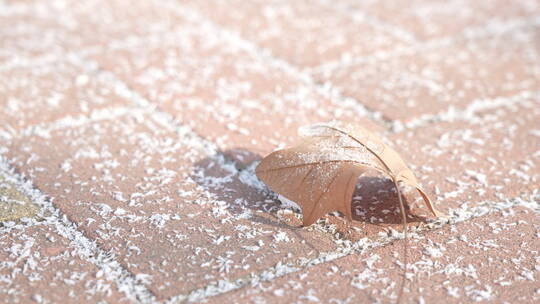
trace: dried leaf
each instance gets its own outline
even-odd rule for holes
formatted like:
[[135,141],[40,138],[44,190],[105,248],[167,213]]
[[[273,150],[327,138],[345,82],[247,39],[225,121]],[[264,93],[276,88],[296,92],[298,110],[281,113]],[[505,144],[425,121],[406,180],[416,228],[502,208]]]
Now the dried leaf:
[[[345,215],[347,219],[352,220],[351,205],[352,196],[359,176],[372,168],[386,175],[393,180],[397,187],[398,182],[402,182],[416,188],[421,195],[426,205],[435,216],[439,216],[431,201],[420,186],[415,176],[395,150],[386,145],[378,136],[359,126],[337,122],[323,124],[318,124],[302,128],[300,132],[304,137],[304,142],[295,147],[274,152],[263,159],[256,169],[256,173],[259,179],[266,183],[272,190],[299,204],[302,209],[304,226],[311,225],[319,218],[332,211],[339,211]],[[400,193],[398,188],[402,213],[404,217],[404,211]]]

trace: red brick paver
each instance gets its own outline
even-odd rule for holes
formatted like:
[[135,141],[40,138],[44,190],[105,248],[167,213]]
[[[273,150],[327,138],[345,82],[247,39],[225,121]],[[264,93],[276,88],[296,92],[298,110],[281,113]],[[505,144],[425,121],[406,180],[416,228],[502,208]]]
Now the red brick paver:
[[0,227],[0,302],[5,303],[50,303],[69,302],[94,303],[98,302],[109,303],[130,303],[121,293],[117,291],[114,283],[106,279],[106,275],[95,266],[79,257],[71,247],[69,241],[56,233],[52,227],[41,224],[30,226],[13,223],[5,227]]
[[468,2],[467,0],[456,0],[446,1],[438,0],[432,1],[418,0],[408,1],[406,5],[398,1],[388,0],[380,1],[338,1],[353,14],[366,14],[404,30],[421,40],[425,40],[450,37],[461,34],[469,29],[481,27],[490,22],[516,19],[534,16],[540,9],[538,2],[531,0],[519,1],[519,3],[512,3],[502,0]]
[[443,113],[450,107],[460,109],[475,101],[510,97],[525,91],[537,92],[539,86],[540,72],[540,50],[538,44],[538,35],[539,27],[534,26],[475,40],[458,40],[455,44],[419,50],[386,59],[373,59],[368,61],[320,72],[316,77],[334,84],[347,96],[353,96],[370,107],[385,114],[389,119],[406,121],[426,115]]
[[540,104],[538,95],[521,97],[514,102],[509,101],[495,109],[477,111],[476,116],[463,119],[455,118],[453,122],[443,122],[431,124],[391,136],[391,141],[408,155],[425,187],[431,195],[438,200],[437,206],[444,211],[465,202],[499,201],[538,189],[540,181],[540,137],[535,135],[538,128],[538,118],[540,114]]
[[355,120],[364,124],[375,131],[380,131],[381,127],[350,107],[340,106],[307,85],[300,77],[273,64],[267,58],[256,55],[239,45],[191,22],[184,22],[182,30],[175,35],[167,36],[165,41],[157,39],[140,40],[135,47],[118,47],[111,50],[106,49],[90,56],[101,67],[114,73],[131,88],[156,105],[176,118],[183,124],[191,126],[195,132],[217,143],[222,150],[241,149],[254,154],[265,155],[278,147],[293,144],[297,139],[297,128],[303,125],[334,119]]
[[129,105],[126,101],[122,99],[115,93],[115,89],[108,80],[96,75],[91,71],[87,71],[78,64],[66,59],[51,63],[35,64],[31,67],[15,67],[0,72],[0,89],[3,93],[0,97],[0,103],[4,106],[0,114],[1,124],[0,131],[8,134],[25,129],[25,128],[60,120],[69,116],[75,119],[88,116],[92,110]]
[[[540,273],[538,226],[539,217],[537,211],[521,207],[516,207],[463,223],[449,225],[443,229],[427,233],[408,242],[409,259],[408,272],[403,302],[416,302],[435,303],[443,299],[446,303],[480,302],[488,301],[534,303],[540,299],[538,277]],[[276,303],[343,302],[347,303],[370,302],[386,303],[396,301],[403,272],[403,240],[387,246],[373,249],[361,254],[349,256],[290,274],[269,282],[263,282],[250,288],[246,288],[211,299],[208,303],[220,303],[224,301],[238,303],[264,301],[264,303]]]
[[0,5],[0,44],[2,47],[0,50],[0,63],[2,66],[7,65],[27,63],[37,58],[52,59],[56,57],[64,55],[66,50],[64,42],[78,39],[70,33],[69,25],[61,23],[63,20],[61,10],[49,3],[34,3],[30,5],[24,2],[8,3],[1,2]]
[[224,26],[238,33],[244,38],[270,50],[276,56],[294,64],[304,67],[311,67],[336,60],[358,56],[370,55],[376,51],[385,50],[400,46],[405,46],[409,43],[406,38],[393,35],[367,21],[360,18],[355,18],[346,13],[334,8],[332,4],[325,4],[319,1],[248,1],[208,1],[188,1],[188,4],[196,8],[199,13],[221,26]]
[[18,138],[11,144],[7,156],[14,167],[29,175],[40,190],[54,198],[54,204],[82,229],[89,238],[96,239],[101,247],[118,255],[120,261],[134,274],[147,276],[150,289],[161,299],[190,291],[222,278],[239,277],[258,272],[279,262],[293,262],[298,259],[316,257],[320,251],[332,251],[335,247],[330,235],[311,233],[283,223],[271,211],[276,208],[276,203],[239,181],[239,176],[224,169],[190,133],[180,134],[158,123],[148,114],[137,115],[134,111],[122,117],[87,123],[77,127],[67,127],[47,132],[46,139],[39,132]]

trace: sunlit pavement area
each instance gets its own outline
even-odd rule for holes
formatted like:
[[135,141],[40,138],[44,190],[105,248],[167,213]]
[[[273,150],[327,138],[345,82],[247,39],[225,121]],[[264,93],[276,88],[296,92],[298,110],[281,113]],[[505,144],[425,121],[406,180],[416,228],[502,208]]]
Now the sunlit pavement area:
[[[395,303],[403,287],[402,303],[540,303],[540,2],[535,0],[446,1],[262,0],[169,0],[157,1],[100,0],[74,1],[0,0],[0,303]],[[309,227],[302,227],[301,211],[284,202],[255,177],[254,168],[264,155],[298,142],[297,127],[333,119],[358,123],[384,137],[406,160],[444,217],[433,218],[412,189],[403,189],[415,220],[408,224],[408,241],[403,240],[398,200],[393,183],[377,176],[360,179],[351,203],[353,222],[349,223],[339,213],[331,213]],[[407,267],[405,285],[400,284]]]

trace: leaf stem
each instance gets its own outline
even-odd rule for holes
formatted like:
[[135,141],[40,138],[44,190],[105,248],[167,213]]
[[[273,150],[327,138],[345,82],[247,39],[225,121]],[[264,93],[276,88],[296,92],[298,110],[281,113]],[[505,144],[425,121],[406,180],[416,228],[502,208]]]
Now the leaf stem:
[[401,303],[401,301],[405,287],[408,264],[408,253],[407,246],[408,248],[407,225],[407,218],[404,205],[402,198],[401,192],[399,188],[397,180],[394,178],[392,178],[394,182],[397,192],[399,200],[401,214],[402,216],[403,227],[404,237],[404,271],[401,284],[401,288],[398,295],[397,304]]

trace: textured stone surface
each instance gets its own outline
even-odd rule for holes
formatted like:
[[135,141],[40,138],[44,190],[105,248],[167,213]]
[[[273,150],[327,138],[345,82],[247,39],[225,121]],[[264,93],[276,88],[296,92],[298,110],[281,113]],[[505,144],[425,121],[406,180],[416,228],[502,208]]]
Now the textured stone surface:
[[77,33],[81,38],[81,43],[83,47],[92,49],[140,37],[171,33],[181,29],[185,24],[185,19],[182,13],[170,9],[165,3],[174,1],[143,1],[115,0],[108,1],[94,0],[81,2],[63,1],[70,19],[76,26]]
[[[449,303],[477,302],[490,301],[534,303],[540,299],[538,292],[540,271],[538,228],[538,201],[535,201],[536,211],[523,207],[517,207],[496,212],[489,215],[462,223],[449,225],[443,229],[429,232],[417,238],[408,240],[409,264],[405,290],[402,301],[427,303],[443,301]],[[219,303],[224,302],[260,303],[359,302],[393,302],[397,299],[403,274],[403,241],[399,241],[387,246],[376,248],[360,254],[356,254],[298,271],[269,282],[265,282],[211,299],[208,303]]]
[[[0,187],[0,302],[174,302],[182,301],[220,303],[396,302],[402,274],[401,218],[397,193],[393,182],[377,174],[362,177],[352,198],[353,222],[348,224],[338,213],[328,214],[311,227],[301,227],[301,212],[271,192],[254,177],[256,161],[273,150],[297,143],[298,126],[334,119],[357,122],[382,135],[404,158],[447,219],[424,219],[431,216],[413,188],[401,187],[410,208],[408,250],[410,268],[403,302],[539,302],[538,201],[540,178],[540,107],[539,6],[536,0],[513,1],[413,0],[405,5],[397,1],[304,0],[300,1],[184,1],[72,0],[34,1],[0,0],[0,171],[6,173]],[[40,206],[36,217],[27,218],[15,206]]]
[[527,0],[514,3],[502,0],[470,2],[466,0],[441,1],[417,0],[409,1],[405,7],[398,1],[385,0],[381,1],[337,1],[353,14],[366,14],[391,25],[396,28],[408,32],[420,41],[425,40],[450,37],[458,35],[472,28],[480,28],[491,21],[500,21],[524,18],[536,15],[540,12],[540,7],[536,0]]
[[203,287],[207,283],[224,278],[245,276],[262,270],[279,262],[293,262],[300,258],[314,258],[322,251],[329,251],[335,248],[331,235],[321,232],[302,229],[283,223],[277,215],[278,203],[247,183],[258,183],[252,171],[239,175],[232,164],[227,166],[185,128],[175,131],[159,123],[150,115],[132,112],[123,116],[54,130],[40,129],[35,133],[15,139],[6,156],[13,166],[32,179],[36,187],[54,199],[54,204],[103,248],[117,254],[120,262],[137,275],[147,277],[148,286],[160,299]]
[[0,222],[0,301],[4,303],[55,303],[64,302],[95,303],[130,303],[116,288],[114,282],[108,281],[100,270],[94,265],[80,258],[70,246],[70,242],[58,234],[49,226],[42,224],[27,226],[23,224],[3,226]]
[[224,150],[234,149],[264,155],[279,147],[298,142],[297,128],[303,125],[334,119],[354,120],[376,131],[383,128],[368,119],[366,114],[359,108],[335,101],[331,101],[294,74],[276,66],[267,58],[255,55],[241,46],[214,33],[198,27],[192,23],[186,23],[182,30],[166,41],[151,39],[138,41],[135,47],[121,47],[96,53],[90,57],[101,67],[114,73],[131,88],[161,109],[169,113],[182,123],[190,126],[199,134],[215,142]]
[[53,63],[47,63],[35,64],[31,67],[16,67],[5,70],[0,70],[0,105],[2,105],[0,131],[8,135],[29,127],[62,119],[67,116],[78,117],[88,116],[90,111],[97,109],[129,104],[115,93],[115,89],[105,77],[96,76],[95,72],[69,60],[60,60]]
[[465,113],[447,116],[448,121],[431,124],[391,136],[390,140],[410,157],[410,161],[414,164],[414,169],[428,192],[437,201],[437,205],[442,211],[456,207],[464,202],[499,201],[538,189],[540,178],[540,137],[537,136],[540,99],[535,95],[528,97],[522,97],[513,102],[506,100],[501,106],[494,109],[478,110],[473,118]]
[[2,2],[0,5],[0,44],[3,46],[0,50],[0,69],[5,66],[27,63],[30,60],[39,58],[46,59],[53,59],[66,53],[66,40],[74,41],[78,38],[70,33],[69,26],[71,25],[65,23],[61,9],[56,7],[49,2],[23,3],[25,2],[9,3]]
[[352,96],[374,110],[382,112],[388,119],[406,121],[426,115],[438,114],[452,108],[461,109],[478,100],[510,97],[525,91],[537,92],[539,87],[540,70],[538,26],[530,26],[512,32],[473,40],[459,40],[455,43],[434,48],[423,48],[400,55],[384,59],[375,59],[334,69],[323,70],[316,77],[333,84],[347,96]]
[[267,49],[276,56],[303,67],[317,66],[329,62],[345,58],[370,55],[376,51],[386,50],[400,46],[408,45],[408,39],[388,32],[376,26],[364,18],[356,18],[337,8],[331,3],[324,3],[320,1],[280,1],[187,1],[190,5],[194,6],[201,14],[220,26],[224,26],[234,31],[242,37]]
[[0,42],[4,46],[0,51],[0,70],[4,64],[8,66],[17,65],[31,65],[33,60],[51,61],[62,58],[71,53],[84,52],[115,42],[127,40],[134,37],[172,32],[182,25],[180,15],[155,1],[147,1],[135,2],[124,0],[98,1],[92,0],[83,2],[65,0],[43,1],[15,1],[7,3],[0,3],[1,18],[0,23]]

